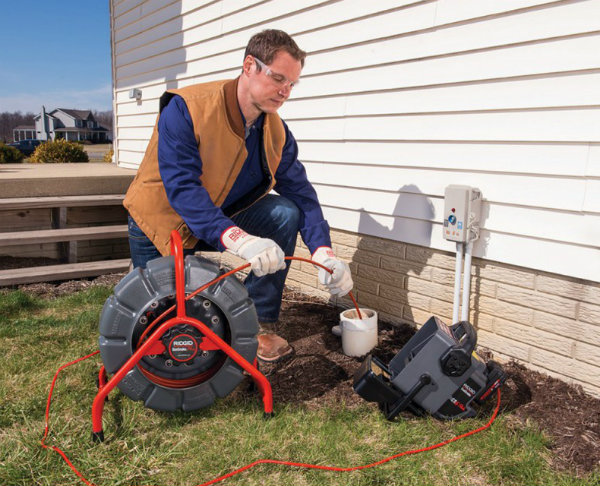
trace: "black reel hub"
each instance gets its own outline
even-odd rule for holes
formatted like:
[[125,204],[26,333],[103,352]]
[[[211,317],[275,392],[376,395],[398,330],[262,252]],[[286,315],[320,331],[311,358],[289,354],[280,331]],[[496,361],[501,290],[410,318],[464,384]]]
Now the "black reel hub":
[[[174,324],[159,339],[152,348],[153,354],[146,355],[117,385],[122,392],[134,400],[143,400],[147,407],[167,411],[183,410],[188,411],[211,405],[216,398],[228,395],[244,378],[241,368],[221,350],[202,350],[205,337],[193,324]],[[135,269],[116,286],[113,295],[106,300],[100,320],[100,351],[107,374],[115,373],[163,323],[176,315],[174,257],[162,257],[149,262],[146,269]],[[185,302],[187,316],[201,322],[248,361],[252,362],[256,356],[257,346],[258,321],[254,305],[242,283],[230,275]],[[202,257],[188,256],[185,260],[185,291],[188,295],[221,275],[218,265]],[[175,308],[157,322],[153,322],[171,307]]]
[[[220,351],[205,351],[199,348],[203,338],[202,334],[193,326],[182,324],[169,329],[160,339],[165,349],[163,353],[145,356],[140,363],[144,370],[150,372],[145,375],[153,379],[151,374],[171,380],[186,379],[208,371],[215,366],[223,365],[224,353]],[[227,343],[231,345],[231,338],[228,321],[222,311],[211,301],[198,295],[186,302],[186,314],[200,321],[208,327]],[[134,350],[140,347],[142,343],[140,339],[147,339],[149,333],[144,334],[156,319],[168,309],[175,305],[175,299],[174,295],[168,295],[151,303],[142,313],[135,326],[133,334],[133,342]],[[160,322],[164,322],[177,314],[175,309],[166,315]]]
[[[175,336],[168,336],[168,339],[163,338],[163,343],[165,344],[167,351],[175,366],[179,365],[180,363],[187,364],[196,357],[199,349],[199,342],[202,338],[194,335],[195,327],[186,332],[177,330],[175,332]],[[172,332],[168,334],[174,334]]]

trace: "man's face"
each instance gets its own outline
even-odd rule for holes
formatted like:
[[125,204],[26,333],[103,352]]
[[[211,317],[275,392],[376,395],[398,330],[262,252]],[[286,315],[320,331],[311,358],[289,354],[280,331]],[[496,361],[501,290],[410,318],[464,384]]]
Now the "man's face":
[[250,68],[250,74],[249,91],[251,103],[259,110],[266,113],[275,113],[290,96],[292,88],[292,84],[298,81],[302,70],[301,62],[295,59],[285,51],[279,51],[275,56],[272,62],[268,66],[261,65],[261,61],[249,56],[246,61],[253,64]]

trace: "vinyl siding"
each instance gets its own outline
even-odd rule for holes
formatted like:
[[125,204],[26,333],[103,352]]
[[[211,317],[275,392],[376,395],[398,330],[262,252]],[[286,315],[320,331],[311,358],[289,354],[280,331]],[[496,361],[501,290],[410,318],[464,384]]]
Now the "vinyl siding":
[[[165,89],[238,75],[246,42],[252,34],[265,28],[280,28],[292,34],[300,46],[309,52],[301,82],[281,112],[298,140],[301,158],[318,192],[326,217],[333,228],[448,251],[455,247],[441,238],[444,187],[450,184],[467,184],[481,188],[484,198],[481,238],[474,248],[475,257],[596,282],[600,282],[600,0],[566,1],[510,1],[492,0],[376,1],[203,1],[112,0],[117,158],[120,166],[136,167],[141,161],[156,119],[159,97]],[[142,102],[129,99],[128,93],[133,87],[143,90]]]

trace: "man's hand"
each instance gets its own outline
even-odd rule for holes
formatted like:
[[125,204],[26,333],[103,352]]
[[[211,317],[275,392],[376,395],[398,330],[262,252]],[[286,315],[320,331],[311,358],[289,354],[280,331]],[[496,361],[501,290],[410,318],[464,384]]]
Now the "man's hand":
[[318,275],[320,283],[324,285],[332,295],[336,295],[341,297],[349,293],[353,287],[353,282],[349,266],[344,262],[336,258],[335,254],[331,248],[323,246],[318,248],[312,256],[312,260],[323,265],[333,271],[333,274],[320,267]]
[[284,251],[273,240],[259,237],[249,234],[237,226],[233,226],[224,231],[221,237],[221,241],[227,250],[251,263],[251,268],[254,274],[259,277],[285,269]]

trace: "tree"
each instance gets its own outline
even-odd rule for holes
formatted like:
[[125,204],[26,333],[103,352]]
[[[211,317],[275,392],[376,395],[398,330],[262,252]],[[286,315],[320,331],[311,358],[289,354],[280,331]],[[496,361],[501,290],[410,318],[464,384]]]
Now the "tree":
[[9,142],[13,141],[13,129],[21,125],[30,126],[34,126],[34,114],[30,112],[24,114],[20,111],[15,112],[4,112],[0,113],[0,141],[5,142]]
[[102,126],[110,130],[114,129],[113,128],[113,110],[103,111],[98,111],[94,110],[93,115],[96,121]]

